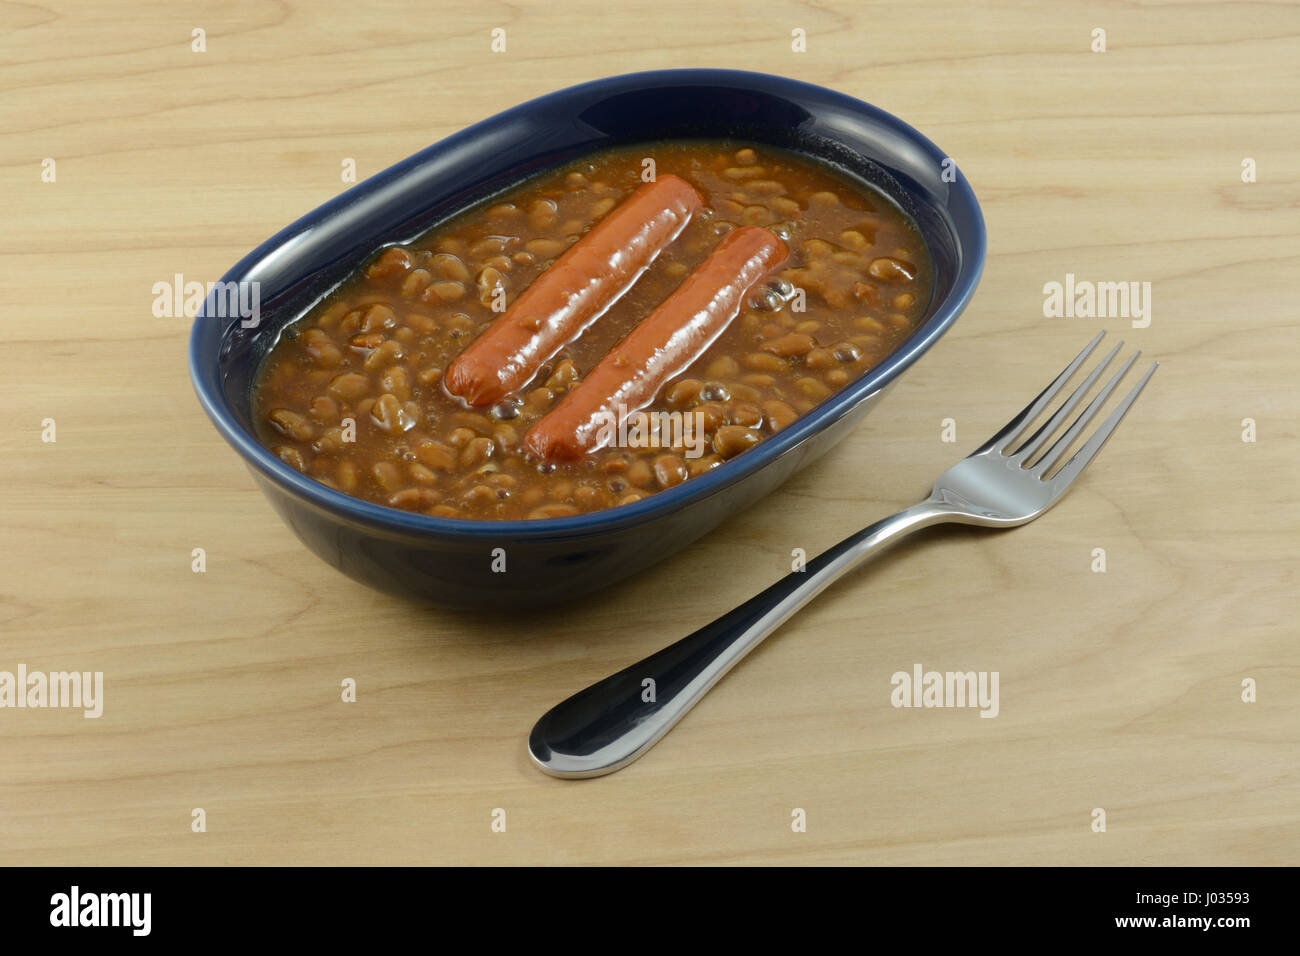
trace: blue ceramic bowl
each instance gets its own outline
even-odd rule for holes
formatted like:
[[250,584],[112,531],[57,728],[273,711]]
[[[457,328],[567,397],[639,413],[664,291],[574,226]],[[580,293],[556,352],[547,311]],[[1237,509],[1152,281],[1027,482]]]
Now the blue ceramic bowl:
[[[259,282],[260,322],[251,329],[208,302],[193,323],[189,367],[200,401],[217,428],[243,458],[276,511],[310,549],[343,572],[376,588],[446,606],[522,608],[574,598],[633,574],[691,543],[737,511],[750,506],[840,440],[892,383],[946,331],[973,295],[985,257],[985,233],[979,205],[963,176],[945,168],[945,154],[909,125],[863,102],[807,83],[765,74],[719,70],[671,70],[624,75],[575,86],[520,105],[439,142],[351,189],[280,232],[236,264],[222,282]],[[776,145],[825,161],[870,182],[895,199],[915,219],[934,258],[932,301],[920,326],[892,355],[790,426],[725,465],[631,505],[567,518],[500,522],[435,518],[382,507],[333,490],[289,468],[255,439],[250,419],[250,387],[257,367],[281,331],[381,245],[409,240],[456,211],[527,176],[594,150],[629,143],[687,137],[734,138]],[[505,548],[506,572],[493,572],[494,552]]]

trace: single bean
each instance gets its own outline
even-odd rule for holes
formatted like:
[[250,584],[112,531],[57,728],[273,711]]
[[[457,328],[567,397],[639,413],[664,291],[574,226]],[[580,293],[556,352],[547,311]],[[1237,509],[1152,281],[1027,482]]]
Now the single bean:
[[799,378],[795,383],[795,387],[808,398],[819,401],[829,396],[831,393],[830,389],[823,383],[814,378],[808,377]]
[[528,514],[528,518],[533,520],[572,516],[579,513],[579,509],[574,505],[562,503],[549,503],[533,509]]
[[340,414],[339,403],[329,396],[321,395],[313,398],[309,405],[309,416],[319,424],[326,425],[336,424],[339,420]]
[[519,438],[517,430],[512,426],[505,424],[500,424],[494,427],[492,434],[492,440],[498,451],[503,454],[518,447]]
[[392,308],[386,304],[376,303],[365,311],[361,320],[360,331],[366,333],[385,331],[394,327],[397,321],[396,314]]
[[418,410],[412,402],[405,405],[395,396],[386,392],[377,399],[369,414],[371,422],[382,431],[391,434],[396,434],[409,430],[418,423]]
[[482,508],[495,502],[498,498],[497,491],[485,484],[478,484],[468,490],[462,497],[463,502],[472,508]]
[[461,451],[459,463],[462,469],[468,470],[476,467],[484,462],[493,454],[495,447],[491,439],[479,436],[472,439],[465,444]]
[[315,435],[315,429],[305,416],[289,409],[280,408],[272,411],[268,416],[269,423],[281,434],[296,441],[305,442],[310,441]]
[[525,398],[525,406],[534,412],[541,412],[548,408],[555,401],[555,393],[547,387],[540,387],[530,390]]
[[409,273],[404,280],[401,287],[401,295],[406,299],[414,298],[428,286],[432,280],[432,276],[430,272],[424,269],[416,269]]
[[455,467],[456,455],[454,448],[441,443],[426,439],[416,444],[412,451],[420,463],[433,470],[449,472]]
[[713,449],[724,459],[729,459],[752,447],[761,441],[762,435],[753,429],[735,425],[726,425],[718,428],[713,441]]
[[386,367],[403,358],[404,350],[401,344],[395,340],[390,339],[384,342],[368,354],[362,362],[364,370],[373,371]]
[[470,245],[470,250],[471,255],[481,260],[489,256],[506,252],[512,246],[518,243],[518,238],[511,236],[504,236],[497,235],[483,237]]
[[679,484],[687,478],[688,474],[686,466],[682,459],[676,454],[665,454],[654,458],[653,469],[655,479],[661,488],[668,488]]
[[770,200],[771,205],[774,211],[785,217],[792,217],[798,215],[801,211],[801,207],[795,200],[782,196],[777,196]]
[[787,363],[779,356],[765,352],[756,352],[748,354],[742,358],[742,364],[747,368],[754,371],[773,373],[780,373],[787,369]]
[[333,427],[327,429],[312,442],[312,449],[319,454],[333,454],[342,450],[346,444],[343,429],[339,427]]
[[404,402],[411,398],[410,374],[404,366],[394,365],[385,370],[379,377],[379,384],[383,390],[396,396]]
[[728,379],[737,375],[740,368],[736,360],[729,356],[723,356],[710,363],[707,369],[708,377],[716,379]]
[[550,228],[555,222],[558,216],[558,204],[552,199],[538,199],[531,204],[528,212],[530,224],[533,228],[540,231]]
[[302,454],[299,450],[290,446],[276,446],[273,451],[284,463],[300,472],[305,472],[307,467],[306,463]]
[[430,264],[433,273],[444,279],[460,282],[468,282],[471,277],[470,271],[463,261],[456,255],[445,253],[440,253],[432,257]]
[[473,430],[462,426],[454,429],[448,434],[447,438],[448,444],[457,449],[462,449],[471,441],[478,436]]
[[605,505],[605,495],[601,490],[589,485],[580,485],[575,490],[573,495],[575,505],[586,511],[597,510]]
[[559,255],[566,247],[565,243],[555,239],[547,238],[535,238],[525,243],[525,250],[543,260],[551,259]]
[[856,345],[849,341],[845,341],[834,346],[832,352],[833,356],[838,362],[849,363],[858,361],[862,357],[862,352]]
[[669,386],[665,393],[665,400],[671,405],[686,405],[697,399],[704,384],[696,379],[680,379]]
[[437,477],[435,472],[427,466],[419,462],[408,463],[408,474],[412,480],[421,485],[432,485],[436,483]]
[[721,465],[722,461],[721,457],[715,454],[712,454],[691,460],[687,466],[690,477],[695,477]]
[[762,410],[756,405],[751,402],[736,402],[728,409],[728,420],[730,424],[756,429],[761,426],[763,417]]
[[699,397],[702,401],[709,402],[725,402],[730,400],[732,396],[730,391],[726,385],[718,382],[708,382],[703,385],[699,391]]
[[455,280],[442,280],[431,284],[421,296],[422,301],[431,303],[454,301],[464,297],[466,291],[464,282]]
[[643,488],[649,485],[654,479],[652,467],[644,458],[637,458],[630,463],[625,475],[628,482],[637,487]]
[[457,313],[445,318],[444,323],[452,338],[459,338],[473,331],[476,327],[476,323],[467,315],[463,313]]
[[916,276],[916,267],[895,257],[881,257],[872,260],[868,268],[868,273],[874,278],[884,281],[914,281]]
[[479,303],[485,307],[493,307],[499,293],[505,293],[505,280],[501,272],[497,269],[489,266],[481,270],[477,280]]
[[390,495],[387,502],[390,507],[399,508],[405,510],[413,510],[430,507],[437,504],[441,501],[441,496],[434,489],[426,487],[408,487]]
[[356,465],[351,460],[345,459],[338,463],[335,479],[341,491],[351,494],[356,491],[359,483],[359,473]]
[[348,372],[337,376],[331,380],[328,390],[333,396],[343,401],[353,402],[361,398],[369,392],[371,387],[370,379],[366,376],[355,372]]
[[768,341],[759,346],[761,351],[785,358],[802,355],[814,348],[816,344],[815,340],[808,334],[799,332],[792,332]]
[[770,400],[763,403],[762,407],[768,427],[773,432],[781,430],[794,422],[799,415],[794,408],[786,402],[778,400]]
[[695,418],[697,428],[702,428],[705,434],[711,433],[719,427],[725,419],[725,411],[721,405],[711,402],[696,405],[690,412]]
[[579,375],[577,367],[571,359],[563,359],[557,365],[546,381],[546,386],[555,391],[563,390],[578,380]]
[[813,369],[822,369],[830,367],[834,364],[834,356],[830,350],[825,348],[817,348],[809,351],[804,357],[804,364],[806,368]]
[[412,266],[413,260],[409,252],[399,247],[389,247],[366,269],[367,278],[379,280],[389,280],[405,274]]
[[390,493],[396,492],[403,482],[401,474],[396,464],[388,461],[381,461],[374,464],[372,468],[372,474],[381,489]]

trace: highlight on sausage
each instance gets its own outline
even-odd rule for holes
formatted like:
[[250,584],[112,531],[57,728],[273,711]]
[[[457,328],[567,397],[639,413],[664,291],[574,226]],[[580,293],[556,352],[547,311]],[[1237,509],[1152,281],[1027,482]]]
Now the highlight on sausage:
[[651,403],[664,385],[695,362],[737,316],[751,288],[784,263],[789,253],[784,242],[766,229],[748,225],[729,232],[704,263],[692,272],[675,290],[602,359],[586,378],[524,436],[524,447],[531,454],[548,461],[572,461],[607,444],[611,431],[629,415]]
[[473,408],[492,404],[524,387],[542,366],[626,293],[666,246],[673,242],[704,203],[694,187],[677,176],[665,175],[645,185],[609,213],[540,275],[505,312],[449,365],[444,376],[445,391]]

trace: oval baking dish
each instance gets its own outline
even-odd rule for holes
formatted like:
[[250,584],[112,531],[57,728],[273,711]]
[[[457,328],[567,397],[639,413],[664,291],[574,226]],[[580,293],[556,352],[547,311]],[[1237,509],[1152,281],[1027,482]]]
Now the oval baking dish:
[[[259,310],[255,324],[210,298],[193,323],[189,368],[201,403],[221,434],[241,454],[270,503],[304,543],[329,563],[370,586],[444,606],[524,608],[577,597],[641,570],[700,537],[733,513],[754,503],[841,439],[900,375],[948,328],[973,295],[985,257],[985,227],[973,192],[941,151],[908,125],[865,103],[821,87],[765,74],[716,70],[670,70],[613,77],[562,90],[501,113],[418,153],[323,205],[252,251],[222,278],[222,288],[257,282]],[[934,264],[930,306],[914,332],[878,365],[759,446],[713,470],[633,504],[569,517],[526,521],[476,521],[433,517],[390,509],[336,491],[290,468],[255,438],[251,420],[251,388],[257,368],[283,330],[382,245],[409,240],[450,215],[531,175],[602,147],[681,138],[735,139],[771,144],[811,157],[866,181],[895,200],[919,227]],[[505,573],[492,570],[499,548],[506,551]]]

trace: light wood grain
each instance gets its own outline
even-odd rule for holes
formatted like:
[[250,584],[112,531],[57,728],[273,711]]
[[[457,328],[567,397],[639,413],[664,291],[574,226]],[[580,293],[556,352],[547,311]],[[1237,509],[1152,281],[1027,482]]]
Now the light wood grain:
[[[0,528],[0,669],[103,670],[106,701],[100,720],[61,710],[0,710],[0,863],[1294,863],[1300,855],[1300,657],[1296,649],[1297,211],[1300,207],[1300,8],[1290,3],[1064,4],[690,3],[149,4],[40,2],[0,7],[0,265],[2,524]],[[570,83],[637,69],[688,66],[756,68],[831,86],[904,117],[945,148],[973,183],[987,216],[991,255],[976,299],[951,332],[842,446],[762,504],[638,580],[556,613],[516,620],[419,608],[372,593],[320,564],[280,523],[194,401],[184,364],[188,320],[153,317],[151,285],[174,275],[213,280],[260,240],[342,190],[340,162],[351,156],[364,177],[489,114]],[[941,470],[992,432],[1101,326],[1123,334],[1164,365],[1135,411],[1067,504],[1016,532],[935,531],[833,588],[741,666],[650,756],[609,779],[559,783],[530,769],[523,742],[534,718],[563,696],[700,625],[787,571],[792,547],[814,552],[917,497]],[[892,708],[889,676],[918,662],[937,670],[998,670],[1002,714]],[[1043,286],[1065,276],[1153,283],[1153,324],[1042,317]],[[489,30],[507,28],[507,53],[489,53]],[[340,703],[339,682],[356,678],[359,702]],[[1107,29],[1108,53],[1089,52],[1093,27]],[[1258,183],[1240,182],[1242,158],[1258,161]],[[808,811],[808,833],[791,833],[792,808]],[[1259,702],[1240,701],[1242,679],[1258,680]],[[791,53],[791,29],[807,30],[808,52]],[[190,52],[192,28],[207,30],[207,53]],[[190,572],[194,547],[207,549],[207,573]],[[1090,831],[1094,807],[1108,810],[1107,833]],[[207,810],[207,833],[190,832],[194,807]],[[1108,573],[1089,570],[1096,547],[1107,549]],[[495,807],[508,812],[504,835],[488,828]],[[952,417],[959,440],[940,442],[940,421]],[[57,443],[41,443],[44,418],[57,420]],[[1245,417],[1258,421],[1258,442],[1240,440]],[[57,182],[41,182],[43,158],[57,160]]]

